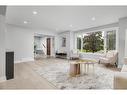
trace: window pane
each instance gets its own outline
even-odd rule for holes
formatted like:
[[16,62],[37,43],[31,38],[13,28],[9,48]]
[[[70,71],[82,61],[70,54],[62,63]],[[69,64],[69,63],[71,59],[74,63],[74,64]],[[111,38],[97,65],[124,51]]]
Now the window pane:
[[79,37],[77,37],[77,49],[81,50],[81,38]]
[[95,52],[102,51],[103,53],[102,49],[103,51],[104,43],[104,39],[102,35],[103,35],[103,32],[101,31],[96,32],[88,33],[84,34],[83,41],[83,51],[86,52],[93,52],[94,53]]
[[110,31],[107,31],[107,42],[106,40],[107,44],[106,42],[107,46],[107,50],[115,50],[116,48],[116,31],[114,30]]

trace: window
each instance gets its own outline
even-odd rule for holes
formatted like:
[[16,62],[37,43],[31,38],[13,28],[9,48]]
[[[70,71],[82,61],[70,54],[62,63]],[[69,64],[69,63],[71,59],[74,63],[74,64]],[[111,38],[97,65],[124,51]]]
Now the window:
[[77,37],[77,49],[81,50],[81,37]]
[[110,30],[112,31],[107,31],[107,37],[106,35],[107,39],[106,37],[106,42],[107,46],[106,44],[107,48],[107,52],[109,50],[115,50],[116,48],[116,30]]
[[[82,52],[89,52],[96,53],[94,52],[104,53],[106,51],[111,50],[115,50],[116,48],[116,30],[111,30],[107,31],[98,31],[94,32],[84,33],[80,35],[77,35],[77,49],[78,49]],[[105,46],[105,50],[104,48]]]
[[99,32],[86,33],[83,38],[83,51],[88,52],[94,52],[92,53],[97,52],[103,50],[104,43],[103,39],[104,40],[102,36],[102,31],[97,31]]

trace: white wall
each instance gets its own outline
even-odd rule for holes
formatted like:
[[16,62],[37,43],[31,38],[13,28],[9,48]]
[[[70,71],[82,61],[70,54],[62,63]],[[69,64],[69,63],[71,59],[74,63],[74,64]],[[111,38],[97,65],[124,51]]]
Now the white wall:
[[100,26],[96,27],[92,27],[90,28],[84,29],[77,31],[74,32],[76,33],[82,33],[86,32],[99,30],[109,28],[115,27],[119,27],[119,22],[115,23],[113,23]]
[[46,30],[36,30],[32,29],[32,32],[33,30],[35,34],[40,34],[50,36],[56,36],[58,34],[54,31]]
[[[67,53],[67,57],[69,57],[70,52],[73,48],[74,50],[74,32],[72,31],[68,31],[60,33],[55,37],[55,44],[56,42],[55,49],[56,47],[55,51],[59,51],[57,52],[62,51]],[[66,47],[62,47],[62,38],[65,37],[66,39]]]
[[0,6],[0,82],[6,80],[5,73],[5,30],[6,32],[5,28],[6,30],[5,23],[5,16],[6,10],[6,6]]
[[5,23],[4,25],[5,17],[1,15],[0,16],[0,81],[4,80],[5,78]]
[[6,49],[9,50],[14,51],[14,59],[15,63],[17,63],[27,61],[33,61],[34,59],[34,53],[33,55],[34,49],[34,34],[31,30],[27,29],[24,29],[22,28],[9,25],[7,25],[6,38]]
[[29,61],[33,61],[34,59],[34,34],[39,33],[37,34],[49,35],[53,36],[57,34],[55,33],[50,31],[44,30],[40,31],[42,30],[37,30],[21,27],[8,24],[5,26],[7,26],[6,39],[6,50],[9,50],[14,51],[15,56],[14,57],[15,63],[17,63]]
[[124,58],[126,54],[125,51],[125,40],[127,25],[127,17],[119,19],[119,29],[118,33],[119,35],[119,40],[118,38],[119,42],[119,61],[118,64],[119,62],[119,67],[123,67],[122,66],[124,63]]
[[127,57],[127,30],[126,28],[125,37],[125,57]]
[[73,31],[70,31],[70,50],[76,49],[75,48],[75,35]]
[[[57,50],[55,51],[60,52],[64,52],[68,54],[69,54],[70,44],[70,34],[68,30],[67,32],[63,32],[58,34],[56,38],[57,39],[55,43],[57,44]],[[64,47],[62,47],[62,38],[65,37],[66,39],[66,46]]]

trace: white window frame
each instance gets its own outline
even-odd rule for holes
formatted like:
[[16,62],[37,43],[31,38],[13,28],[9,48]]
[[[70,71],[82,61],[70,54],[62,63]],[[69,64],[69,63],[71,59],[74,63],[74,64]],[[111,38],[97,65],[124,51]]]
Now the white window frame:
[[[106,46],[107,48],[106,43],[106,36],[107,32],[106,34],[107,31],[116,30],[116,49],[118,52],[118,47],[119,49],[118,44],[118,31],[119,27],[111,27],[113,28],[108,28],[100,29],[92,31],[83,32],[77,33],[75,33],[75,49],[77,49],[77,36],[80,35],[84,35],[82,34],[87,33],[99,31],[104,31],[104,51],[106,54],[107,49]],[[81,52],[83,48],[83,40],[82,42],[83,36],[81,36]]]

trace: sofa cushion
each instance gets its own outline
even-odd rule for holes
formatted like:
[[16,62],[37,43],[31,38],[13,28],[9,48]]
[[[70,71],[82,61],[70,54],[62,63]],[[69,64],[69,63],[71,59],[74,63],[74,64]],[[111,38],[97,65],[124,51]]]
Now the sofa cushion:
[[106,57],[113,57],[114,56],[114,52],[110,51],[108,51],[106,55]]

